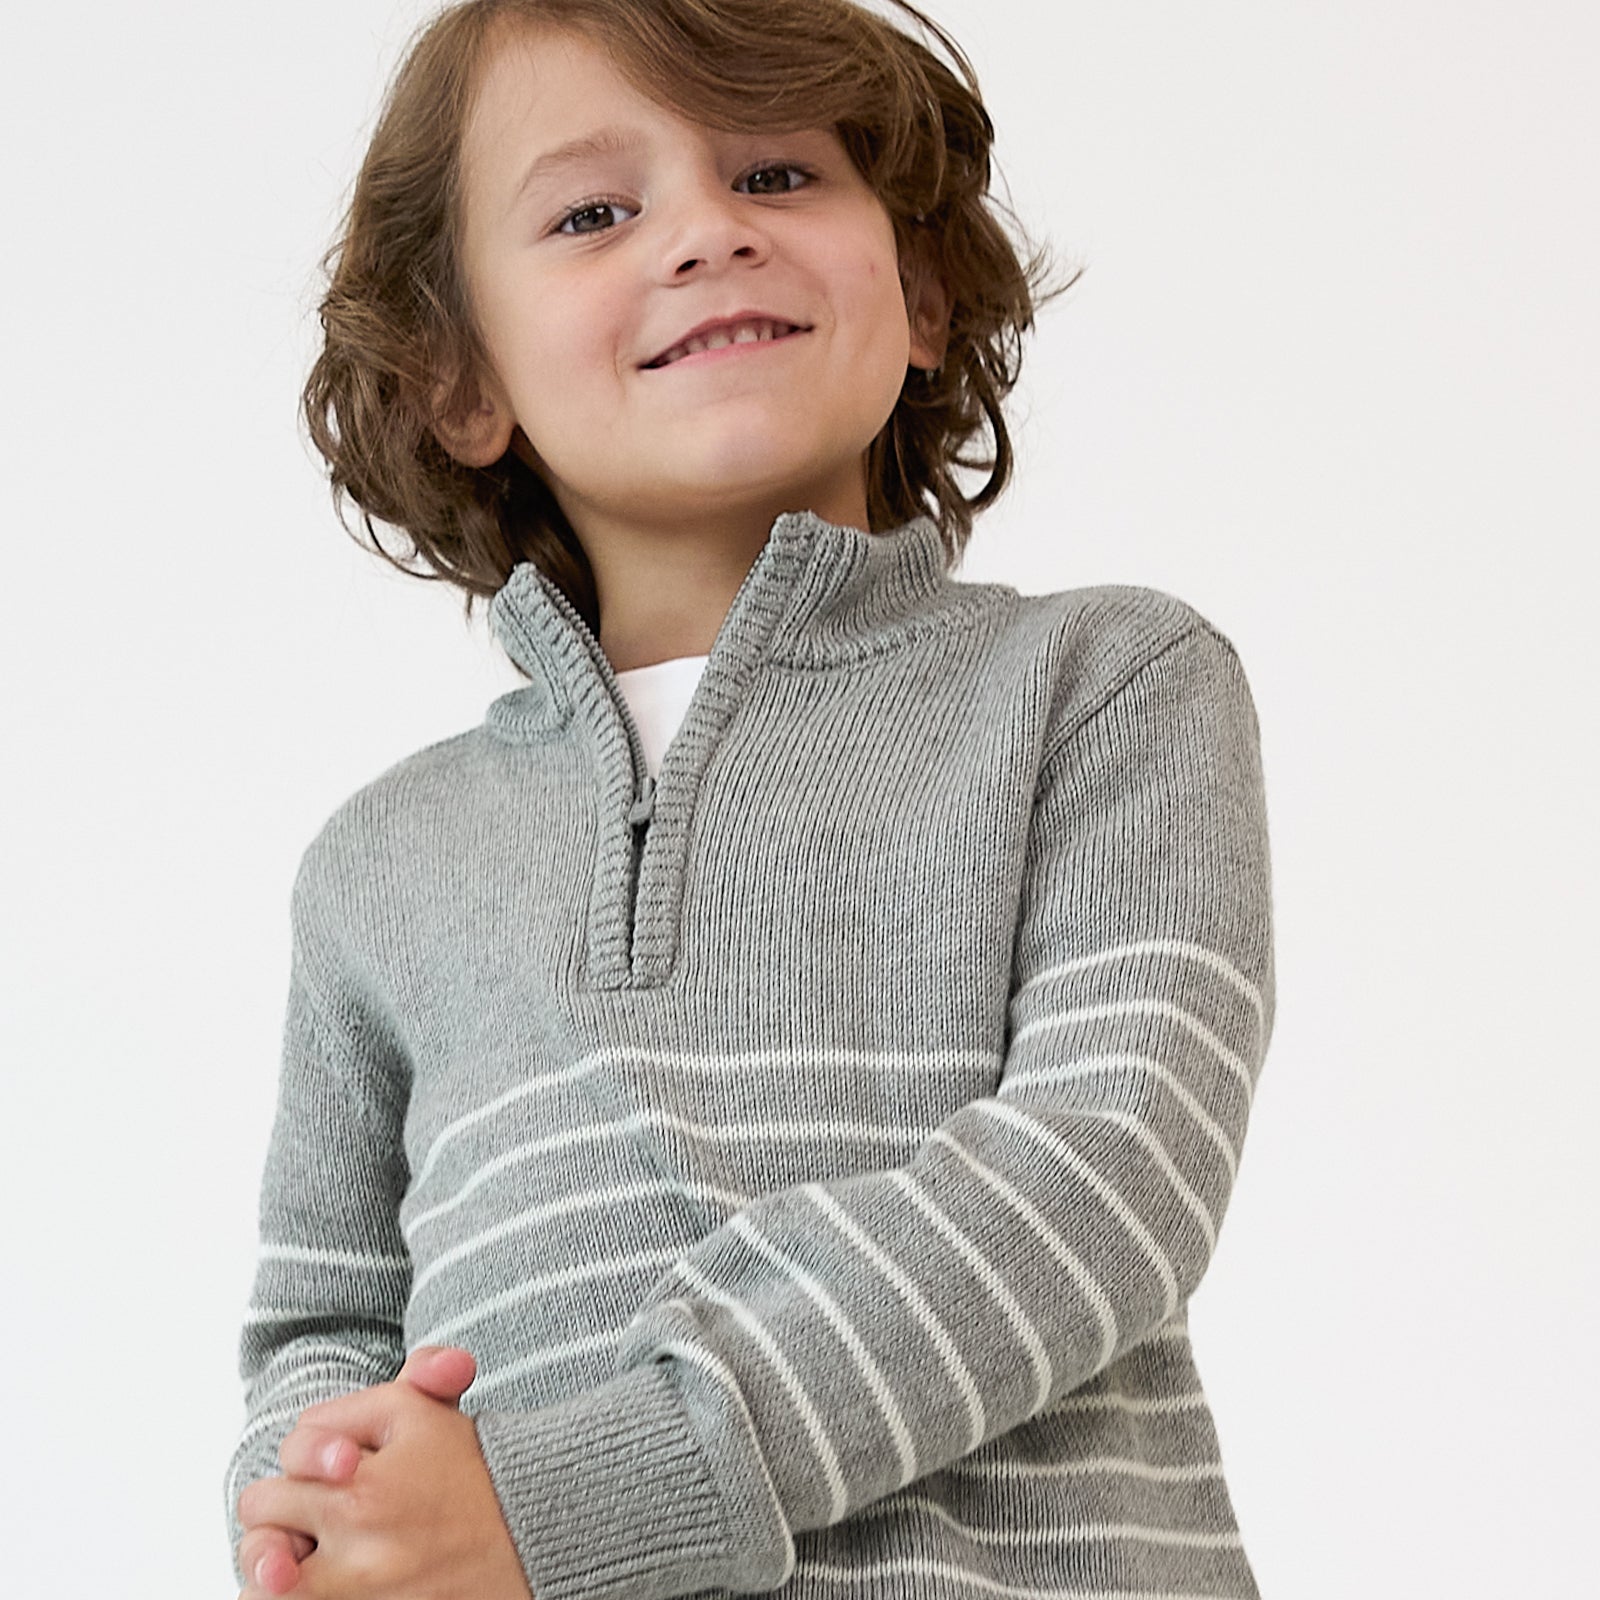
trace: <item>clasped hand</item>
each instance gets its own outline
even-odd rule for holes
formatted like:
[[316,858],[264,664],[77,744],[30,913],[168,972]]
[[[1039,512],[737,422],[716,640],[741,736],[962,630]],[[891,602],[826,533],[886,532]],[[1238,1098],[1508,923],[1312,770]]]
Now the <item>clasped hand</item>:
[[293,1592],[298,1600],[530,1600],[530,1593],[471,1423],[455,1406],[476,1373],[471,1355],[458,1349],[428,1348],[413,1354],[396,1380],[306,1408],[279,1450],[283,1473],[248,1485],[237,1503],[244,1532],[237,1554],[248,1583],[239,1600],[263,1600]]

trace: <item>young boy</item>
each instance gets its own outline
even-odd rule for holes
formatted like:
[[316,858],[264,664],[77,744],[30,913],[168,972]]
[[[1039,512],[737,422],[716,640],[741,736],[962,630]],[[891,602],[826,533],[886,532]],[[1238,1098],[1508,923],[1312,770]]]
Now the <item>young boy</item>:
[[[948,566],[1010,465],[1000,407],[1031,310],[1029,278],[986,209],[988,124],[973,89],[912,41],[842,0],[551,0],[457,6],[412,51],[359,181],[307,403],[336,479],[368,513],[410,531],[420,563],[493,602],[496,630],[530,680],[475,730],[406,761],[343,806],[308,852],[295,888],[295,957],[280,1104],[264,1180],[262,1261],[243,1345],[251,1418],[229,1476],[248,1596],[653,1597],[785,1587],[793,1595],[1254,1593],[1187,1337],[1184,1307],[1216,1243],[1272,1018],[1269,881],[1254,706],[1228,642],[1181,600],[1131,587],[1034,597],[949,580]],[[674,662],[692,669],[675,717],[645,729],[640,673]],[[990,482],[960,493],[961,447],[988,428]]]

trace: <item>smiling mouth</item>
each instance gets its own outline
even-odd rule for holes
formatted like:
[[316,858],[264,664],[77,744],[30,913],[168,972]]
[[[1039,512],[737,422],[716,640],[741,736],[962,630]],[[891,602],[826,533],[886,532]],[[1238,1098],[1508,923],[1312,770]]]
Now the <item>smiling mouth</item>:
[[808,329],[774,319],[754,318],[718,327],[693,336],[665,351],[644,365],[645,370],[660,369],[690,356],[740,345],[772,343]]

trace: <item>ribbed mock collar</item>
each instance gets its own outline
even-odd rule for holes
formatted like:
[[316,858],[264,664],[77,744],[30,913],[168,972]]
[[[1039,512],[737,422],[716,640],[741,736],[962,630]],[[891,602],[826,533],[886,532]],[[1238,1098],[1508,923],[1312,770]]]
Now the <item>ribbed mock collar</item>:
[[[949,581],[946,550],[936,523],[922,516],[894,530],[871,534],[827,522],[808,512],[780,515],[729,608],[712,648],[706,671],[738,675],[763,659],[818,669],[875,655],[922,629],[939,606],[941,590]],[[490,719],[505,733],[536,736],[568,722],[575,702],[588,703],[596,687],[616,688],[614,674],[594,635],[565,595],[532,563],[521,563],[491,603],[490,624],[509,657],[529,676],[529,685],[496,703]]]

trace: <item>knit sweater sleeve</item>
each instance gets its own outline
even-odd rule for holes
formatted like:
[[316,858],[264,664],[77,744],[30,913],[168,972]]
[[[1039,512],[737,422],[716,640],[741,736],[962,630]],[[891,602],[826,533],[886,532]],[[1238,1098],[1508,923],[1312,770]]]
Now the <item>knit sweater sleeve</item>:
[[407,1176],[403,1147],[407,1076],[403,1051],[352,969],[337,960],[316,885],[320,854],[314,846],[303,861],[293,895],[293,954],[277,1108],[261,1184],[259,1264],[240,1342],[240,1372],[246,1388],[246,1423],[228,1467],[225,1486],[229,1543],[235,1551],[242,1532],[236,1510],[239,1493],[253,1480],[279,1472],[277,1449],[305,1406],[393,1378],[403,1362],[402,1325],[411,1268],[397,1218]]
[[1179,1311],[1209,1264],[1230,1194],[1274,1007],[1268,844],[1255,706],[1233,648],[1203,620],[1049,729],[1036,788],[1015,936],[1006,1052],[996,1090],[949,1115],[900,1166],[767,1193],[684,1252],[653,1288],[630,1325],[612,1376],[597,1388],[535,1412],[482,1412],[479,1439],[537,1600],[673,1597],[709,1587],[756,1593],[781,1586],[794,1569],[794,1536],[835,1524],[1018,1426],[1099,1373]]

